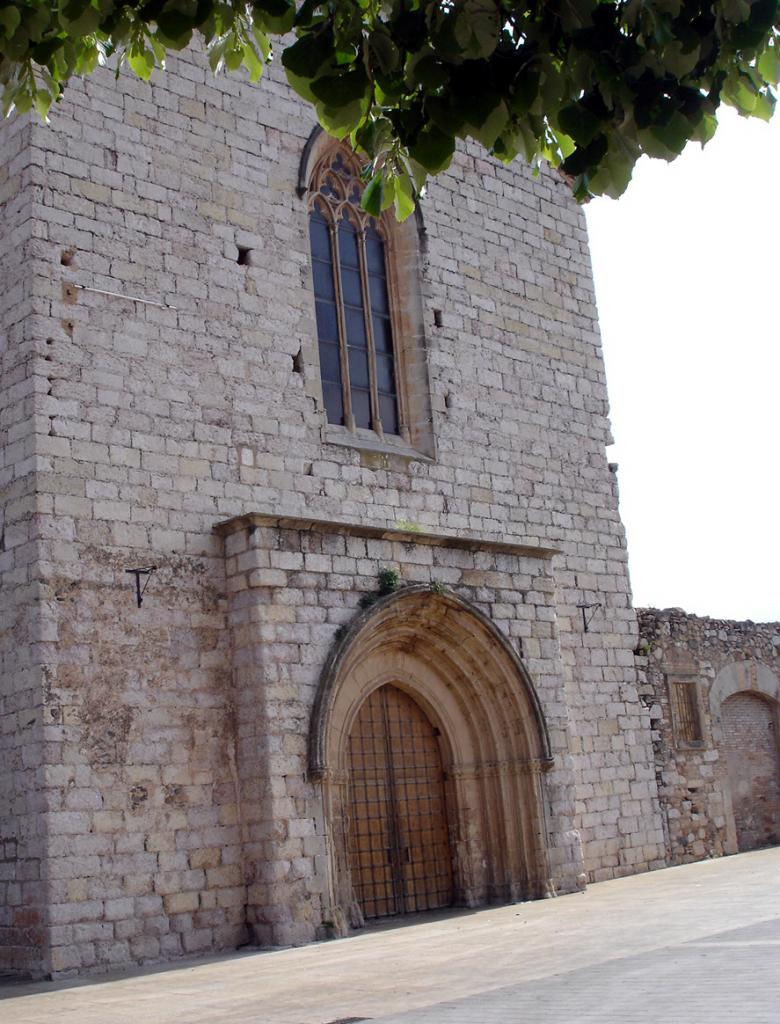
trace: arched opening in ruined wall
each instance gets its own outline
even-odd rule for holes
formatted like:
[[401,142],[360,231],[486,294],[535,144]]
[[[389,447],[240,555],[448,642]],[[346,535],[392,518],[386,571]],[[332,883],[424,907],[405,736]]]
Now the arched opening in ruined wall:
[[710,692],[714,742],[720,753],[719,775],[723,792],[727,823],[727,852],[742,852],[780,843],[780,680],[764,665],[752,660],[728,665],[718,673]]
[[453,904],[467,906],[539,897],[550,891],[546,835],[545,771],[553,764],[545,720],[530,677],[506,638],[486,616],[453,594],[437,594],[427,587],[409,587],[378,602],[355,621],[330,656],[321,680],[310,732],[310,774],[322,786],[323,814],[329,842],[329,915],[338,933],[363,924],[365,918]]
[[739,851],[746,851],[780,843],[780,749],[778,745],[778,705],[763,696],[748,692],[740,692],[731,696],[723,703],[721,711],[732,810]]

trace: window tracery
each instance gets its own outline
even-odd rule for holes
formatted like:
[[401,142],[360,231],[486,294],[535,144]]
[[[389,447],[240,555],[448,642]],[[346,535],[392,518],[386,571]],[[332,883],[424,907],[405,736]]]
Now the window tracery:
[[363,189],[359,163],[353,154],[340,147],[326,152],[312,173],[309,191],[309,225],[322,391],[328,422],[351,430],[368,429],[381,436],[398,435],[409,441],[404,414],[404,398],[398,386],[397,313],[394,308],[393,235],[385,217],[373,218],[359,207]]

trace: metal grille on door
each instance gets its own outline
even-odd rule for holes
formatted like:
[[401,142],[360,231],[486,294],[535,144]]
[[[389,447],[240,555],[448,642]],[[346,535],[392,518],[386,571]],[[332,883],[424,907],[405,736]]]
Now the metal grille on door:
[[453,899],[452,867],[444,793],[444,776],[436,730],[413,699],[395,686],[384,685],[369,695],[357,715],[349,740],[351,811],[349,846],[352,881],[365,918],[373,918],[449,906]]

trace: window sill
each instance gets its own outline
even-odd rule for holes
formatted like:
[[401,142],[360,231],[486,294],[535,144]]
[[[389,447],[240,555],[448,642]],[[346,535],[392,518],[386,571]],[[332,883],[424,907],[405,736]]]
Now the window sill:
[[675,739],[675,745],[678,750],[687,751],[701,751],[707,749],[705,740],[689,740]]
[[381,439],[371,431],[350,431],[343,427],[330,424],[322,429],[322,438],[325,443],[341,446],[364,452],[398,456],[411,460],[427,463],[433,463],[434,459],[412,447],[401,438],[391,440],[387,438]]

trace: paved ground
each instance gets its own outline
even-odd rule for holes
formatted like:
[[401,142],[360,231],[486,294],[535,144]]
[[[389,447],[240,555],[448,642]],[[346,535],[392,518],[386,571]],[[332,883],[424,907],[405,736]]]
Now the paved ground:
[[586,894],[477,912],[368,932],[346,940],[268,953],[252,953],[192,962],[174,969],[149,971],[86,982],[13,986],[2,990],[1,1021],[5,1024],[321,1024],[354,1018],[387,1024],[691,1024],[780,1024],[780,848],[590,886]]

